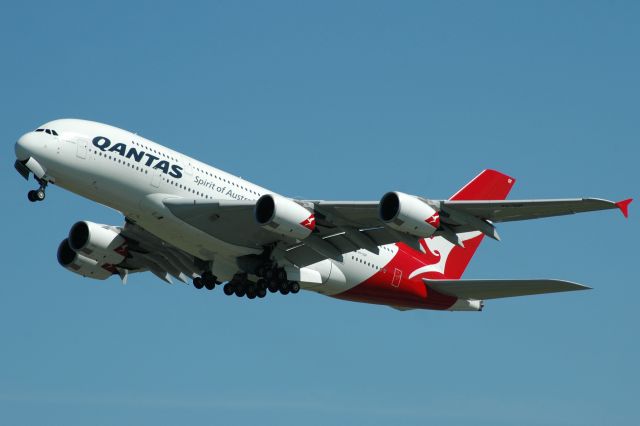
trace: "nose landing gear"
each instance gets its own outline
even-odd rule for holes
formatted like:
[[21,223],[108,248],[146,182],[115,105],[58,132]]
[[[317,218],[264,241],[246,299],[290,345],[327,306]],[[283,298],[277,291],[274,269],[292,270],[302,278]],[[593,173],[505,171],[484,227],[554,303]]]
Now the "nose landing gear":
[[43,201],[45,198],[45,192],[42,188],[38,190],[32,190],[28,192],[28,198],[30,202]]
[[27,195],[29,200],[29,201],[34,202],[38,201],[42,201],[46,198],[45,190],[47,183],[46,181],[38,179],[38,182],[40,185],[39,189],[29,191]]

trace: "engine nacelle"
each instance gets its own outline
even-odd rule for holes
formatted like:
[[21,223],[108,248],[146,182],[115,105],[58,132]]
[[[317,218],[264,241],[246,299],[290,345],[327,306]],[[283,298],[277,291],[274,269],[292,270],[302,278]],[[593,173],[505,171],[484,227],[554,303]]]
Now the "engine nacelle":
[[75,251],[70,247],[68,238],[60,243],[57,253],[57,258],[60,265],[70,271],[83,276],[100,280],[105,280],[115,273],[115,271],[106,269],[95,260],[84,256]]
[[383,196],[379,204],[379,217],[386,225],[395,230],[402,232],[421,238],[429,237],[434,234],[440,225],[439,213],[430,205],[416,197],[411,195],[399,192],[389,192]]
[[70,230],[68,239],[70,248],[86,257],[96,260],[101,264],[119,264],[126,258],[126,252],[125,245],[126,241],[118,232],[107,226],[87,221],[81,221],[74,224]]
[[265,194],[259,198],[256,204],[254,212],[255,219],[259,225],[268,230],[286,237],[294,238],[300,240],[307,238],[315,228],[315,218],[314,214],[299,204],[287,198],[272,194]]

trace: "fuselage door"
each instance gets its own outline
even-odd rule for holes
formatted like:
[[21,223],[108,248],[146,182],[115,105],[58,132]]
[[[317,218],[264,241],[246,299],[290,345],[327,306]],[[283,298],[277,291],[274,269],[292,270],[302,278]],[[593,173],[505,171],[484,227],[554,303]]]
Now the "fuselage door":
[[151,186],[158,189],[163,172],[161,169],[152,169],[151,176],[152,174],[151,182]]
[[391,285],[394,287],[398,287],[400,284],[402,277],[402,270],[397,268],[394,268],[394,271],[392,280]]
[[184,171],[186,175],[190,177],[193,176],[194,168],[192,163],[191,160],[185,157],[183,157]]
[[76,152],[77,158],[82,159],[86,159],[87,155],[87,140],[78,138],[76,143],[77,147]]

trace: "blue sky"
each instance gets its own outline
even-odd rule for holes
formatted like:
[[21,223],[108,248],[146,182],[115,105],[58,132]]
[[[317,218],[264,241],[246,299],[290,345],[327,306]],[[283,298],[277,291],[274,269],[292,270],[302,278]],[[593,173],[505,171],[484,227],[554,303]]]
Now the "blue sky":
[[92,119],[125,128],[287,195],[307,198],[376,200],[389,189],[445,199],[483,168],[493,167],[518,178],[511,198],[595,196],[617,200],[638,195],[640,35],[640,3],[630,1],[520,2],[103,2],[6,3],[0,16],[0,71],[5,229],[1,251],[3,278],[0,288],[0,421],[4,424],[254,424],[361,424],[591,425],[640,423],[636,404],[640,390],[637,265],[638,217],[633,203],[629,221],[613,211],[499,226],[503,242],[485,241],[465,274],[472,278],[560,277],[589,285],[594,291],[488,302],[483,313],[400,312],[384,307],[339,301],[308,293],[253,301],[161,282],[151,275],[135,275],[125,287],[114,280],[96,283],[64,271],[55,260],[56,247],[77,219],[121,225],[121,215],[52,186],[45,203],[29,204],[25,193],[32,188],[13,171],[13,144],[21,134],[51,119],[69,117]]

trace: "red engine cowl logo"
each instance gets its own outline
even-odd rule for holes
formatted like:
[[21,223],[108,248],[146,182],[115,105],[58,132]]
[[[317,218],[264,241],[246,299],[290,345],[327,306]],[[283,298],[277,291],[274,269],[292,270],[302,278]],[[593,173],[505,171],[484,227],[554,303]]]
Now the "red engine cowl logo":
[[313,232],[314,228],[315,230],[315,218],[314,214],[312,214],[307,218],[299,224]]
[[435,228],[438,228],[440,224],[440,217],[438,212],[436,212],[430,217],[424,221]]

